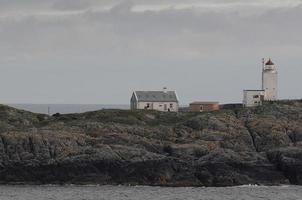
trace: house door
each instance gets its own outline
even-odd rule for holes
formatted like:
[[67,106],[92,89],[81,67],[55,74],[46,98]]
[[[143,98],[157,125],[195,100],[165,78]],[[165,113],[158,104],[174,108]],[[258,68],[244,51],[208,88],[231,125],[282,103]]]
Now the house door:
[[166,112],[167,108],[167,104],[164,104],[164,109]]

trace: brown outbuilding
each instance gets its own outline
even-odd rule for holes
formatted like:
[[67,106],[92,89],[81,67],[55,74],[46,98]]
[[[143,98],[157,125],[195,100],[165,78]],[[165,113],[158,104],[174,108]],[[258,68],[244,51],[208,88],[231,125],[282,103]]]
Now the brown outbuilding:
[[194,102],[190,103],[190,111],[193,112],[197,112],[212,111],[219,110],[219,102],[207,102],[197,101],[199,102]]

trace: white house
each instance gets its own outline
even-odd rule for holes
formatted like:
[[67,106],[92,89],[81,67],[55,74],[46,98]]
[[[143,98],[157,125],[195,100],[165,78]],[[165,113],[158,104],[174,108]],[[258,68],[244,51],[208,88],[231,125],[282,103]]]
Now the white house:
[[266,63],[263,59],[262,78],[262,90],[244,90],[243,93],[243,105],[246,107],[252,107],[262,105],[263,100],[264,101],[273,101],[278,99],[277,92],[278,94],[278,88],[277,90],[278,82],[278,73],[276,67],[270,58]]
[[146,110],[156,110],[166,112],[178,112],[179,106],[179,101],[177,95],[175,91],[168,91],[164,90],[162,91],[134,91],[131,98],[130,102],[132,111],[133,110],[143,109]]

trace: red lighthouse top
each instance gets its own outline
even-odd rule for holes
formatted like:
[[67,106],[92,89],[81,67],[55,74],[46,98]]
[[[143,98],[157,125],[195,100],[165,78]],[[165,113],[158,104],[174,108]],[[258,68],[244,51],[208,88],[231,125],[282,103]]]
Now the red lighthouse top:
[[274,64],[271,60],[270,58],[266,63],[265,65],[274,65]]

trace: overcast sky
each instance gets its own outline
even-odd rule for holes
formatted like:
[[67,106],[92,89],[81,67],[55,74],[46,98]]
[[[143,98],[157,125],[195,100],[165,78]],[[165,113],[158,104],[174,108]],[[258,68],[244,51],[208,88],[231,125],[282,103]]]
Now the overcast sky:
[[213,100],[223,102],[242,102],[242,89],[261,89],[261,57],[272,58],[279,70],[279,90],[280,98],[302,98],[302,24],[302,0],[131,0],[0,0],[0,103],[63,103],[128,104],[132,90],[159,90],[165,86],[172,90],[176,90],[182,104],[197,100]]

